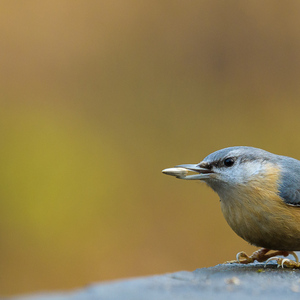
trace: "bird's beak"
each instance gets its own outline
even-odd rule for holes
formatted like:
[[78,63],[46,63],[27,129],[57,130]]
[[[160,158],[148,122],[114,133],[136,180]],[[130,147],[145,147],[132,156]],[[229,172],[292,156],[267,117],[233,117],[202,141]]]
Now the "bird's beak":
[[[213,173],[215,173],[210,169],[199,166],[202,164],[200,163],[198,164],[187,164],[175,166],[174,168],[169,168],[162,170],[162,174],[163,173],[167,175],[175,176],[176,178],[188,180],[204,180],[211,177],[209,176]],[[188,172],[195,172],[199,174],[188,175]]]

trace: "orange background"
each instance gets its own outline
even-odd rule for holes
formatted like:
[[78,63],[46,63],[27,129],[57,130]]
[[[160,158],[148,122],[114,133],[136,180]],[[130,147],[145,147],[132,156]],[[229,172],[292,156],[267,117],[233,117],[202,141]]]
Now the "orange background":
[[235,235],[226,223],[220,211],[218,196],[203,184],[178,180],[161,174],[162,169],[183,163],[196,163],[213,151],[233,145],[249,145],[300,159],[299,117],[300,75],[300,1],[263,1],[143,1],[81,1],[53,0],[49,1],[3,1],[0,6],[1,91],[0,130],[0,293],[6,295],[46,290],[69,289],[104,280],[208,267],[234,258],[239,250],[250,252],[256,249]]

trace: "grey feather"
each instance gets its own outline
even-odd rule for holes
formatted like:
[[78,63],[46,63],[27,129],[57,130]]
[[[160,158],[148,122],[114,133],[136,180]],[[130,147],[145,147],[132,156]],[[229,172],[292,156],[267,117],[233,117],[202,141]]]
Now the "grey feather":
[[240,162],[259,160],[263,161],[267,161],[271,162],[280,167],[281,171],[281,175],[279,187],[279,193],[280,197],[284,200],[284,202],[290,205],[300,206],[300,161],[290,157],[278,155],[269,152],[258,148],[242,146],[236,147],[231,147],[219,150],[207,156],[207,157],[203,160],[217,165],[219,161],[223,160],[224,158],[232,156],[236,156],[240,158]]
[[281,156],[280,155],[280,159],[279,163],[281,167],[281,182],[279,188],[279,194],[284,200],[287,204],[300,206],[300,161],[289,157]]

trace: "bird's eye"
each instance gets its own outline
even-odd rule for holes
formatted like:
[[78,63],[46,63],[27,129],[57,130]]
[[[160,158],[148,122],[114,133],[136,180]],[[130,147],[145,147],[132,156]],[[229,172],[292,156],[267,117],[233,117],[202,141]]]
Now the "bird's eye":
[[234,163],[234,159],[232,158],[226,158],[224,161],[224,165],[227,167],[231,167]]

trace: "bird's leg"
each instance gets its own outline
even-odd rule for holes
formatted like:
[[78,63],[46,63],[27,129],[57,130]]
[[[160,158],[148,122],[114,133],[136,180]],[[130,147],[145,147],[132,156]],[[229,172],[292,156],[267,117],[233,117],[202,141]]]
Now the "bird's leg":
[[269,261],[274,260],[277,262],[279,268],[281,266],[283,268],[285,267],[283,266],[290,268],[300,268],[300,262],[299,262],[297,254],[294,252],[289,252],[289,254],[291,254],[295,257],[296,261],[291,260],[286,258],[272,257],[267,260],[265,264],[266,265]]
[[236,260],[228,261],[224,263],[237,263],[246,264],[254,262],[256,260],[262,262],[260,261],[264,261],[271,257],[271,256],[265,254],[270,251],[269,250],[269,249],[262,248],[252,253],[253,254],[249,256],[243,251],[239,252],[236,256]]
[[[294,256],[296,261],[296,262],[285,259],[283,264],[285,265],[290,264],[286,261],[290,261],[292,263],[298,263],[300,268],[299,260],[295,252],[289,251],[283,251],[277,250],[279,251],[274,251],[268,254],[270,250],[265,248],[263,248],[253,252],[253,254],[249,256],[244,252],[243,251],[238,253],[236,257],[236,260],[229,261],[224,263],[237,263],[246,264],[251,263],[255,261],[262,262],[267,261],[267,262],[272,259],[281,259],[277,257],[278,255],[287,256],[290,254]],[[281,265],[282,261],[280,261]]]

